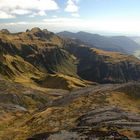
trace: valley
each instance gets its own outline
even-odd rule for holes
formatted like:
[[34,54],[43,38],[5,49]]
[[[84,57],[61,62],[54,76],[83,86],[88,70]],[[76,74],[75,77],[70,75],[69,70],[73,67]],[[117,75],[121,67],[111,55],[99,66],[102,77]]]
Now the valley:
[[[41,29],[36,27],[24,32],[12,33],[5,29],[0,31],[0,140],[69,140],[73,139],[78,140],[110,140],[114,139],[119,140],[136,140],[140,139],[140,60],[131,54],[135,50],[127,49],[130,51],[124,52],[120,47],[116,46],[114,50],[111,45],[109,49],[100,48],[97,44],[90,44],[83,40],[62,37],[46,29]],[[113,37],[112,40],[121,46],[125,42],[125,48],[129,40],[129,44],[133,45],[137,48],[137,44],[127,38]],[[99,43],[105,44],[105,39],[102,43],[100,39]],[[118,39],[122,42],[119,44]]]

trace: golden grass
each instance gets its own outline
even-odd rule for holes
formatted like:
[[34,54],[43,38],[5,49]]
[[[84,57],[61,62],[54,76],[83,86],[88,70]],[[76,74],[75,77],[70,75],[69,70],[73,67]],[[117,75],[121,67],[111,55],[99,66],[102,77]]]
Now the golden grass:
[[[21,44],[30,45],[37,45],[39,49],[40,48],[48,46],[52,47],[51,46],[53,45],[49,45],[50,43],[54,44],[53,46],[57,45],[58,46],[62,46],[63,41],[62,40],[61,38],[55,35],[49,35],[48,33],[48,36],[50,36],[48,40],[46,36],[46,39],[43,39],[43,40],[38,37],[37,38],[34,34],[34,32],[23,32],[15,34],[4,34],[0,32],[0,37],[1,39],[6,41],[7,42],[11,43],[12,42],[19,50],[21,45]],[[14,39],[14,43],[13,41]]]
[[117,52],[106,51],[94,48],[90,49],[98,55],[101,56],[105,57],[104,58],[104,60],[110,62],[115,63],[123,61],[135,62],[135,64],[140,64],[140,61],[135,57],[134,56],[121,53]]
[[53,75],[48,75],[45,77],[46,78],[42,80],[42,82],[41,86],[44,87],[51,88],[62,89],[71,90],[76,88],[85,87],[89,84],[85,82],[87,81],[84,81],[77,78],[66,75],[60,74],[55,74]]
[[133,98],[130,96],[126,94],[128,93],[116,92],[113,91],[109,97],[108,96],[107,101],[110,103],[108,104],[115,105],[116,105],[128,111],[135,113],[140,113],[140,108],[139,110],[140,104],[140,99],[138,98]]

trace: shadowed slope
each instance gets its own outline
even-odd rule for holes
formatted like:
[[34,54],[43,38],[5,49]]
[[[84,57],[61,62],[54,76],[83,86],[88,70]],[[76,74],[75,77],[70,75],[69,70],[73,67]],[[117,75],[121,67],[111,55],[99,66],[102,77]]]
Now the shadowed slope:
[[139,81],[140,79],[140,72],[139,74],[140,68],[140,63],[139,59],[138,59],[133,56],[123,54],[115,52],[110,52],[97,49],[93,48],[89,48],[88,46],[73,40],[69,41],[67,39],[67,44],[66,42],[65,46],[69,53],[73,54],[79,60],[77,70],[78,68],[78,75],[84,79],[101,83],[119,83],[131,81]]

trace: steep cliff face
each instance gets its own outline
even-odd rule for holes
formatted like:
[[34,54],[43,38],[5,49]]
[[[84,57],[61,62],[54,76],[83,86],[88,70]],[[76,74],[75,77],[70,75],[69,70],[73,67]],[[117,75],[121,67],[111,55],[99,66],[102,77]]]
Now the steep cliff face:
[[[58,84],[56,78],[59,82],[63,79],[65,84],[59,87],[66,89],[70,89],[67,87],[74,87],[77,85],[83,86],[83,82],[81,79],[102,83],[121,83],[131,81],[140,81],[140,61],[134,57],[115,52],[110,52],[92,48],[80,41],[76,40],[67,39],[65,40],[61,38],[53,33],[46,30],[42,30],[38,28],[33,28],[32,30],[28,30],[24,32],[12,34],[6,30],[2,30],[0,33],[0,54],[1,52],[0,71],[1,75],[7,78],[16,79],[19,81],[19,76],[23,78],[28,79],[31,81],[39,83],[43,86],[54,88],[57,88]],[[74,82],[73,78],[79,79],[78,82]],[[51,82],[47,81],[51,79]],[[50,76],[52,78],[47,78]]]
[[26,61],[27,61],[36,67],[37,67],[42,70],[44,70],[50,73],[55,73],[59,72],[65,74],[70,74],[70,70],[71,71],[71,75],[75,75],[73,74],[76,73],[76,66],[74,66],[74,60],[72,56],[71,58],[71,55],[63,49],[63,40],[57,36],[52,33],[51,33],[46,30],[41,30],[38,28],[34,28],[30,31],[27,31],[22,33],[12,34],[8,34],[1,32],[0,35],[0,49],[3,53],[13,55],[18,55],[24,59]]
[[1,76],[7,79],[11,79],[15,80],[15,78],[22,77],[28,77],[29,79],[35,77],[33,78],[42,77],[44,74],[35,67],[29,63],[19,56],[15,55],[16,56],[12,56],[7,54],[1,54],[0,59],[0,72]]
[[[113,52],[109,52],[91,48],[80,41],[72,40],[64,40],[52,33],[46,30],[41,30],[37,27],[25,32],[13,34],[6,30],[2,30],[0,33],[0,140],[31,140],[36,139],[40,140],[45,139],[61,140],[80,139],[127,139],[134,139],[140,137],[140,112],[140,86],[139,82],[122,83],[123,82],[140,80],[140,61],[132,56],[122,54]],[[88,80],[95,81],[101,83],[121,83],[121,84],[96,84],[88,86],[93,82],[85,81]]]
[[77,69],[78,69],[78,75],[84,79],[101,83],[121,83],[131,81],[139,81],[140,79],[140,61],[136,58],[132,56],[119,53],[115,52],[110,52],[99,50],[94,48],[90,48],[87,46],[77,43],[75,42],[77,41],[69,41],[66,45],[66,49],[75,56],[76,56],[79,61]]
[[[71,77],[79,78],[77,74],[77,67],[75,63],[76,62],[75,57],[74,57],[68,52],[64,49],[63,44],[63,39],[62,39],[53,33],[46,30],[42,30],[38,28],[33,28],[32,30],[28,30],[25,32],[17,33],[13,34],[7,31],[3,30],[0,33],[0,51],[1,55],[0,68],[0,74],[8,79],[18,79],[19,82],[23,80],[19,80],[19,76],[22,79],[27,79],[31,82],[32,80],[33,82],[43,78],[47,76],[48,78],[49,74],[53,74],[51,78],[54,78],[56,74],[59,78],[59,74],[64,75]],[[53,88],[57,88],[57,84],[56,82],[56,87],[54,82],[53,87]],[[65,80],[70,80],[64,78],[65,82],[69,82]],[[66,88],[67,85],[63,86],[62,84],[62,87]],[[46,83],[46,87],[48,87]],[[24,74],[24,78],[23,77]]]

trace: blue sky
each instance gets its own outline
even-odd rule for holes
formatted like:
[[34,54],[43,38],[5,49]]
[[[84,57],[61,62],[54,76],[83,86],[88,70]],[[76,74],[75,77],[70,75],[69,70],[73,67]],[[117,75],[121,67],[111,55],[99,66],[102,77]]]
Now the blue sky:
[[25,29],[30,28],[37,26],[41,28],[46,28],[49,30],[56,32],[66,30],[75,32],[80,31],[86,31],[94,33],[109,34],[113,34],[136,35],[140,35],[140,0],[0,0],[0,28],[7,28],[14,32],[27,30]]

